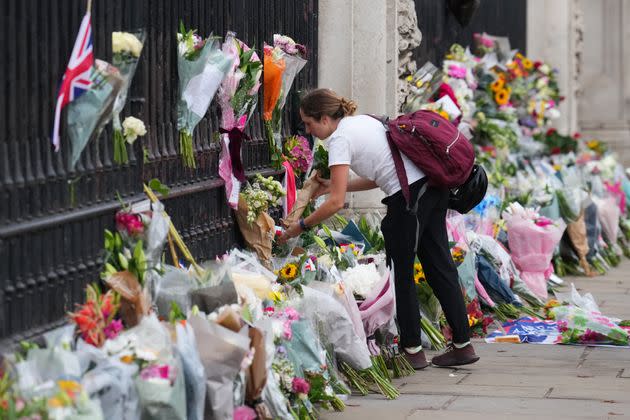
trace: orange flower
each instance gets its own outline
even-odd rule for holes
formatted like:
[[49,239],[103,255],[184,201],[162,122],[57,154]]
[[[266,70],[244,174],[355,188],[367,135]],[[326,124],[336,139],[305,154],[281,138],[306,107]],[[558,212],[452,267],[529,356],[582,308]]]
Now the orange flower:
[[495,102],[500,106],[504,105],[508,103],[510,94],[509,93],[506,89],[502,89],[495,93]]
[[273,56],[273,48],[264,48],[264,55],[263,78],[264,78],[263,87],[264,104],[263,117],[264,121],[271,121],[274,109],[280,96],[282,84],[282,78],[286,65],[284,59],[276,60]]
[[504,86],[504,79],[500,78],[496,80],[490,85],[491,90],[496,93],[497,92],[501,90]]

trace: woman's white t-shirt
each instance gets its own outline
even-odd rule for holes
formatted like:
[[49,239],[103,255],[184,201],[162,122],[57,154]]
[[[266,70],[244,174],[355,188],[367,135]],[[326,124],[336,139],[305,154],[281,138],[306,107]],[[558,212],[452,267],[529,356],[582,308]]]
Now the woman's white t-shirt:
[[[401,190],[401,186],[398,179],[395,166],[387,140],[385,128],[381,122],[369,115],[346,116],[340,120],[337,128],[330,137],[328,141],[329,161],[329,166],[348,164],[355,173],[362,177],[373,181],[389,196]],[[403,154],[401,154],[406,171],[409,185],[425,176],[421,170]]]

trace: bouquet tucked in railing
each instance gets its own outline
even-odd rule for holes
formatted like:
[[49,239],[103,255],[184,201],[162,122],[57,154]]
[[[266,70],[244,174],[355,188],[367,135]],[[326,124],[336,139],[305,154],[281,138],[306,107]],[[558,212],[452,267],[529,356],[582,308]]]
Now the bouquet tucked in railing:
[[[125,128],[125,123],[121,124],[120,115],[125,105],[129,88],[133,79],[146,36],[144,30],[140,30],[135,32],[112,32],[112,64],[118,68],[122,82],[122,86],[116,97],[112,111],[113,125],[114,155],[114,161],[119,164],[123,164],[128,162],[128,157],[126,143],[133,144],[137,136],[132,135],[129,126],[129,122]],[[139,135],[144,135],[141,130],[133,130]]]
[[269,207],[277,206],[281,204],[281,200],[285,193],[280,183],[271,177],[266,178],[257,173],[255,181],[252,185],[248,185],[240,195],[238,210],[236,210],[236,219],[247,246],[256,252],[262,262],[269,264],[271,257],[272,242],[275,231],[275,223],[271,217],[266,213]]
[[288,94],[296,76],[306,64],[306,48],[302,45],[296,43],[291,37],[274,34],[274,46],[264,45],[264,109],[263,116],[266,134],[269,142],[272,164],[279,169],[281,164],[282,144],[281,130],[282,126],[282,114]]
[[222,146],[219,167],[219,174],[225,182],[225,186],[228,203],[231,207],[236,209],[238,205],[238,197],[241,187],[241,183],[245,181],[244,169],[241,156],[242,141],[249,139],[244,132],[246,124],[256,108],[262,70],[262,64],[256,52],[241,41],[236,38],[234,33],[228,32],[222,48],[224,53],[234,58],[233,65],[224,80],[218,92],[218,97],[221,108],[221,142]]
[[204,40],[192,30],[186,31],[181,22],[180,31],[177,35],[178,51],[178,69],[180,93],[180,99],[178,105],[178,124],[180,144],[180,153],[182,154],[184,166],[191,168],[196,168],[196,162],[194,154],[192,134],[194,129],[204,116],[218,88],[232,64],[233,58],[225,53],[220,49],[218,40],[210,38]]

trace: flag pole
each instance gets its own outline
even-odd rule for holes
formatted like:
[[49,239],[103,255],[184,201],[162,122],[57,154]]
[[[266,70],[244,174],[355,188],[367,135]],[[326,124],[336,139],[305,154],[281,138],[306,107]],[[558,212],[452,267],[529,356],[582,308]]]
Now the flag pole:
[[92,0],[87,0],[87,13],[91,13]]

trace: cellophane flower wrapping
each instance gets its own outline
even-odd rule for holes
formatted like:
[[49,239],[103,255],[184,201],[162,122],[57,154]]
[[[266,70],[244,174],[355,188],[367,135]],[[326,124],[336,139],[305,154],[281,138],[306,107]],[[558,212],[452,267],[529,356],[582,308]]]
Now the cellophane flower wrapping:
[[620,327],[608,317],[596,312],[592,312],[570,305],[566,306],[558,306],[550,309],[558,323],[558,329],[562,335],[561,339],[563,343],[592,344],[608,344],[625,346],[629,345],[629,339],[628,332]]
[[354,330],[354,326],[349,314],[341,303],[331,295],[345,293],[335,285],[319,282],[310,282],[309,287],[303,286],[303,297],[296,302],[296,308],[307,318],[313,321],[317,326],[320,338],[324,346],[332,345],[335,356],[357,370],[367,369],[371,366],[370,356],[365,339],[358,336]]
[[118,70],[108,63],[101,60],[96,60],[90,77],[92,84],[89,90],[79,98],[68,105],[68,134],[71,145],[70,168],[74,168],[82,152],[89,141],[98,137],[104,126],[108,123],[112,116],[112,110],[115,99],[123,84],[123,81]]
[[551,221],[547,219],[543,222],[539,215],[530,209],[525,209],[517,203],[513,203],[511,212],[506,212],[502,215],[507,224],[508,238],[512,259],[521,272],[522,279],[539,298],[546,300],[547,296],[547,287],[546,280],[552,272],[551,263],[555,248],[559,242],[566,226],[563,220]]
[[223,52],[234,60],[232,65],[219,89],[218,98],[221,108],[221,126],[222,130],[221,141],[221,152],[219,164],[219,174],[224,181],[228,203],[235,210],[238,206],[238,196],[244,176],[241,155],[242,142],[248,137],[244,134],[246,124],[256,108],[258,100],[258,91],[261,85],[260,80],[262,73],[262,64],[257,54],[244,43],[235,37],[234,32],[228,32],[222,48]]
[[197,350],[197,345],[193,329],[188,323],[178,323],[176,326],[176,348],[178,353],[181,358],[185,385],[187,414],[189,420],[203,420],[206,393],[205,370]]
[[199,356],[206,373],[206,379],[207,393],[205,409],[205,415],[211,418],[222,419],[232,418],[234,406],[234,396],[233,392],[234,382],[241,369],[241,365],[250,348],[250,341],[245,327],[239,332],[235,332],[201,316],[194,315],[188,318],[188,322],[194,330]]

